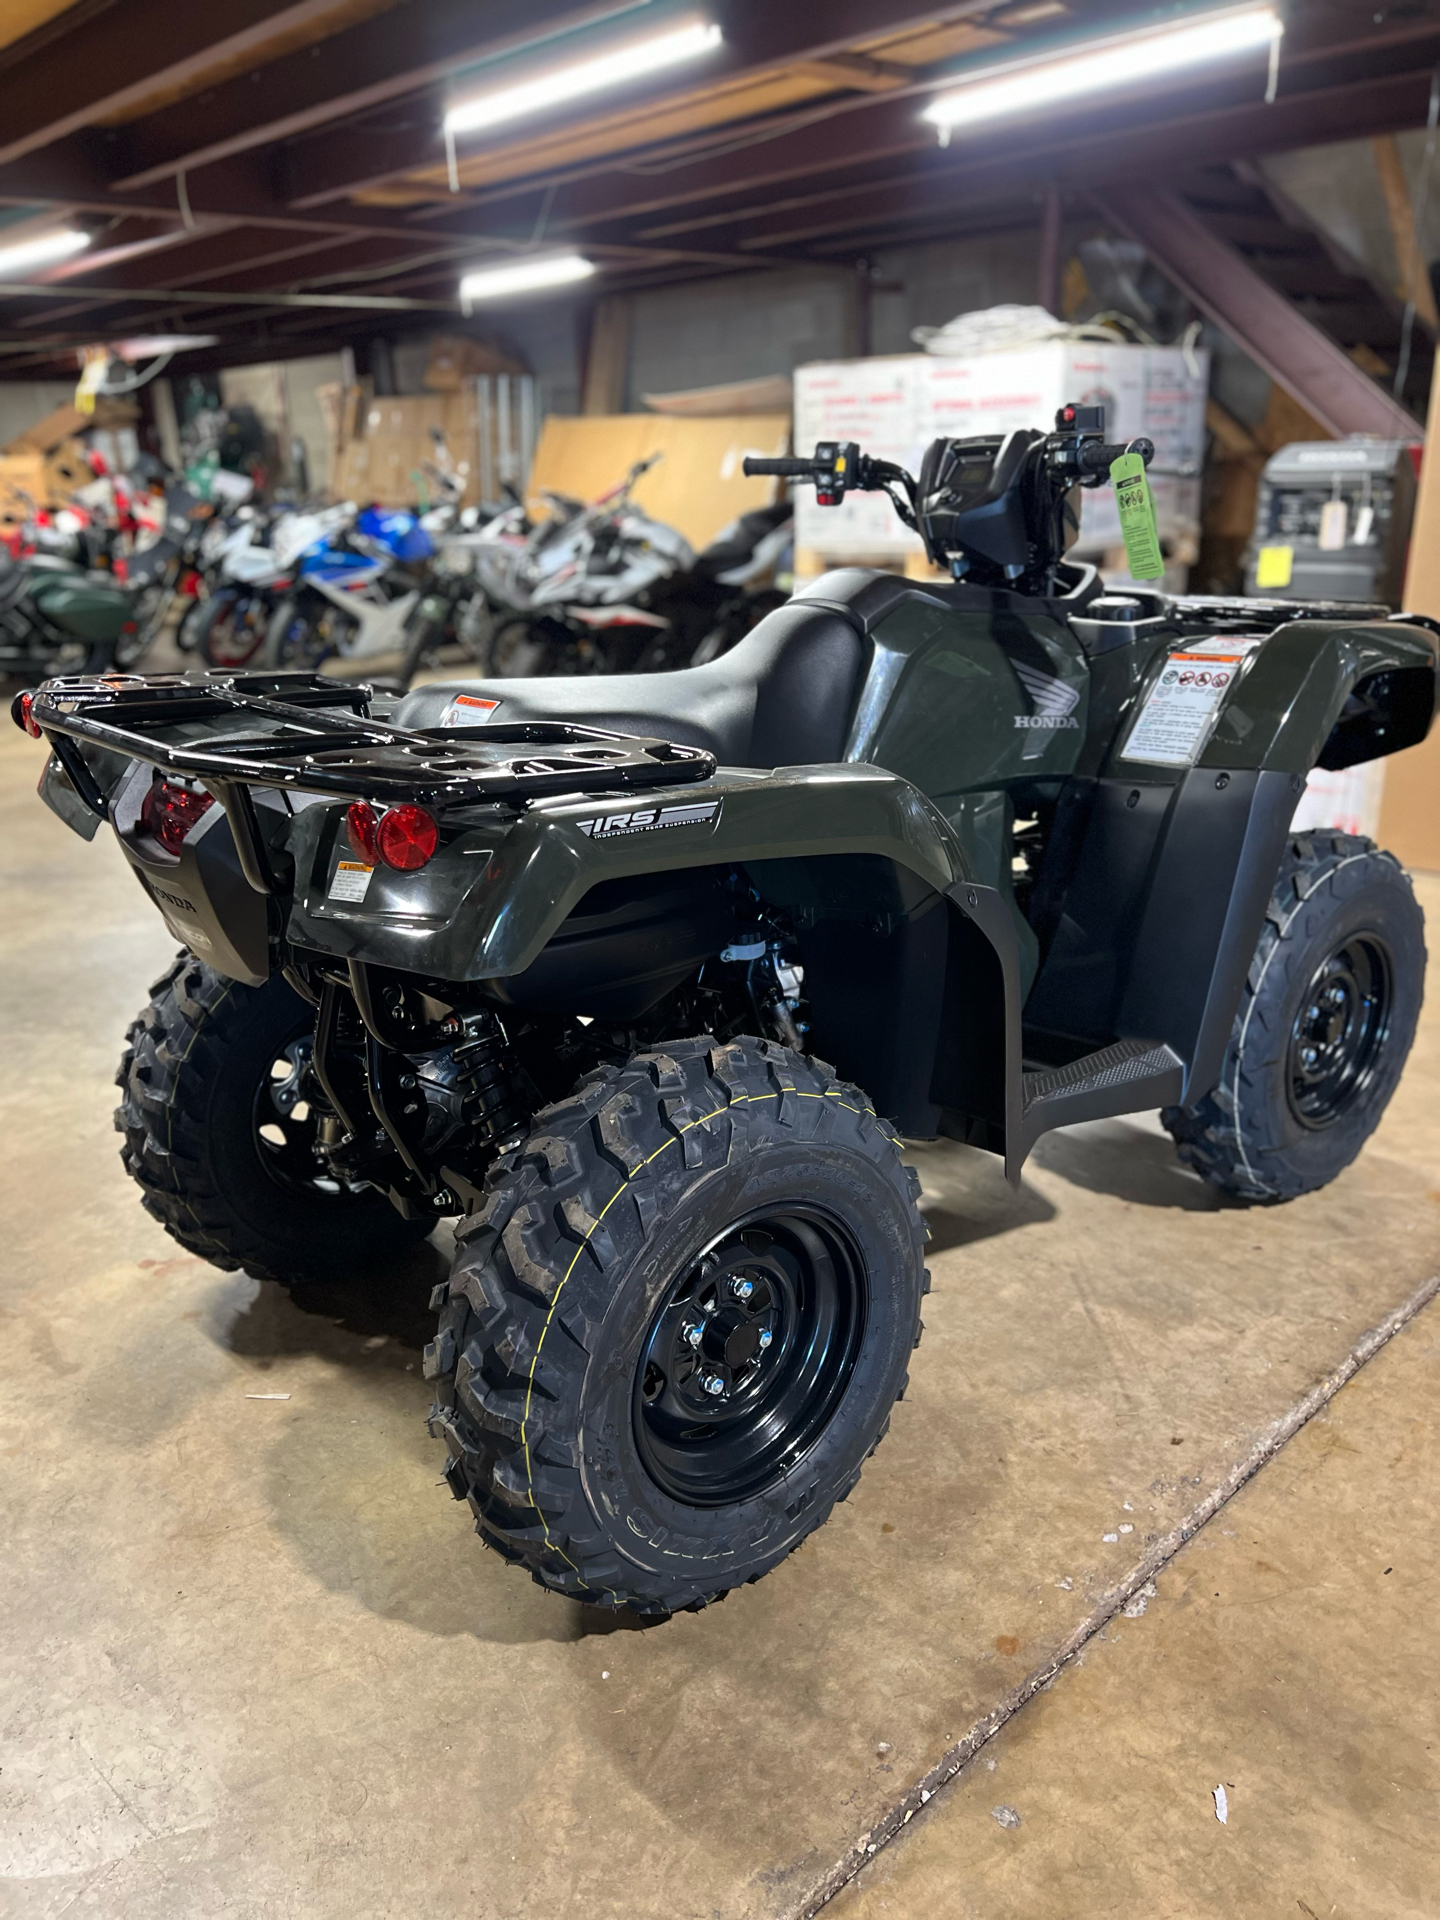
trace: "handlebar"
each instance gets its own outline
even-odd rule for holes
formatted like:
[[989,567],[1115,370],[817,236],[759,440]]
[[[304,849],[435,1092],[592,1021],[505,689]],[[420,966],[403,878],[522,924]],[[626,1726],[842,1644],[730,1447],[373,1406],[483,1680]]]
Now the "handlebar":
[[1097,442],[1083,443],[1079,450],[1079,466],[1085,473],[1107,475],[1113,462],[1127,453],[1138,453],[1145,464],[1149,465],[1154,455],[1154,444],[1147,438],[1140,437],[1122,445]]
[[742,470],[745,476],[807,477],[814,472],[817,464],[813,459],[793,457],[759,457],[746,455],[742,462]]

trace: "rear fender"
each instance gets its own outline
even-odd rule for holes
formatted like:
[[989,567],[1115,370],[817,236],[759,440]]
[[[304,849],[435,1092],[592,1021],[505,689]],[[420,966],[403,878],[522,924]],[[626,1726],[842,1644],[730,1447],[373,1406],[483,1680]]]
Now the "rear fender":
[[[958,840],[937,810],[907,782],[868,764],[723,771],[703,784],[649,791],[643,803],[563,799],[466,825],[419,874],[372,871],[361,902],[330,897],[339,861],[352,857],[343,840],[343,809],[321,804],[306,809],[289,827],[297,884],[286,933],[297,946],[458,982],[492,982],[497,997],[525,1002],[539,986],[554,1003],[547,976],[569,934],[565,923],[594,888],[625,877],[742,868],[763,899],[795,916],[816,1020],[813,1043],[909,1133],[934,1134],[943,1106],[985,1118],[991,1147],[1002,1152],[1008,1107],[1020,1096],[1019,977],[1013,916],[996,890],[977,884]],[[988,1036],[983,1045],[951,1047],[944,1087],[930,1084],[957,992],[966,1023]],[[893,874],[893,884],[858,887],[853,912],[839,895],[867,860]]]
[[344,843],[344,807],[326,804],[309,807],[292,822],[289,837],[297,878],[287,934],[297,945],[459,982],[505,978],[528,968],[591,887],[623,876],[764,860],[780,853],[799,858],[849,852],[877,853],[910,870],[939,893],[970,876],[962,849],[940,814],[909,783],[871,767],[839,765],[758,771],[724,770],[703,784],[650,789],[642,801],[583,798],[536,802],[521,814],[499,808],[473,811],[425,868],[411,875],[375,868],[360,902],[331,897],[338,861],[353,857]]

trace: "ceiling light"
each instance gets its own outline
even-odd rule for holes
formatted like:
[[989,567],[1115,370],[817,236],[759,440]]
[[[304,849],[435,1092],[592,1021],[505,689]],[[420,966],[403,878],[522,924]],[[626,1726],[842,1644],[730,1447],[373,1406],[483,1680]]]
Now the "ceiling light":
[[49,264],[71,256],[89,245],[91,236],[83,231],[66,229],[40,234],[7,247],[0,247],[0,275]]
[[921,116],[945,130],[1056,104],[1093,92],[1114,91],[1178,69],[1275,46],[1284,28],[1275,10],[1266,7],[1212,14],[1151,31],[1093,42],[1028,62],[1015,62],[979,71],[964,85],[933,100]]
[[467,308],[473,303],[533,290],[558,286],[590,277],[596,270],[592,262],[577,254],[572,253],[519,260],[509,265],[479,270],[462,277],[459,289],[461,304]]
[[699,21],[667,33],[627,43],[592,58],[547,71],[528,80],[480,94],[451,108],[444,117],[444,132],[448,138],[516,119],[575,98],[625,84],[645,74],[696,58],[718,47],[723,39],[719,27]]
[[133,337],[110,343],[109,350],[115,356],[128,362],[212,346],[219,343],[219,336],[200,334],[180,334],[176,333]]

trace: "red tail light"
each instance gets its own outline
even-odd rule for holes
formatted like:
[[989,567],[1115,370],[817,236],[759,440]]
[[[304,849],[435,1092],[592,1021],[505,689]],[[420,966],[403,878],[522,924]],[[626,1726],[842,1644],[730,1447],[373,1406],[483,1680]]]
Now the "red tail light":
[[187,836],[207,810],[213,805],[213,797],[207,793],[196,792],[158,778],[147,793],[141,807],[140,817],[143,828],[168,852],[178,855]]
[[376,833],[376,849],[382,862],[393,869],[407,872],[419,870],[433,857],[438,844],[438,827],[436,821],[425,809],[413,804],[404,804],[387,810],[380,819]]
[[372,807],[362,801],[349,805],[346,816],[347,832],[350,845],[355,854],[373,867],[377,862],[377,817]]
[[39,723],[35,720],[33,712],[34,699],[31,691],[25,691],[20,695],[18,705],[18,722],[32,738],[39,739],[43,738],[43,732]]
[[435,819],[423,808],[410,804],[395,806],[378,815],[373,807],[364,801],[351,804],[346,811],[346,830],[350,847],[356,855],[372,866],[379,862],[394,870],[408,872],[419,870],[434,856],[438,843],[438,828]]

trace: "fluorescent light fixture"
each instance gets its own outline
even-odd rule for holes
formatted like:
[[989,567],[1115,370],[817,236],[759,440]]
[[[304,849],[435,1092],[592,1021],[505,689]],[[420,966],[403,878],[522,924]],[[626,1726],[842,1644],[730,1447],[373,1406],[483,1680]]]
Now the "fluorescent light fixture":
[[463,277],[459,289],[460,302],[467,308],[474,303],[529,291],[555,287],[587,278],[595,272],[594,264],[578,254],[571,253],[518,260],[510,265],[478,270]]
[[612,51],[544,72],[526,81],[482,93],[449,109],[442,124],[447,138],[501,124],[579,97],[623,85],[644,75],[698,57],[715,49],[723,41],[720,29],[711,23],[697,22],[669,32],[617,46]]
[[110,343],[110,352],[116,357],[129,363],[161,355],[169,355],[219,344],[219,336],[200,334],[180,334],[176,333],[134,337]]
[[35,267],[52,264],[79,252],[90,244],[90,235],[84,231],[65,229],[40,234],[6,247],[0,245],[0,276]]
[[1275,46],[1284,30],[1277,11],[1263,7],[1208,14],[1150,31],[1082,44],[1068,53],[1053,51],[1043,58],[979,70],[971,81],[934,99],[921,116],[945,130],[1063,103],[1089,93],[1115,91],[1180,69]]

